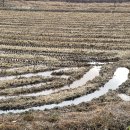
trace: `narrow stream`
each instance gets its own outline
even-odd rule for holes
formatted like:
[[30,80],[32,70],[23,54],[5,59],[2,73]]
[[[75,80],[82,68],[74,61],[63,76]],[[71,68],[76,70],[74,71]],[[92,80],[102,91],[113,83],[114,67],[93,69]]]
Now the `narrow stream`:
[[63,90],[72,89],[85,85],[88,81],[93,79],[97,76],[99,76],[99,72],[101,68],[100,66],[94,66],[94,67],[84,74],[82,78],[73,82],[72,84],[63,86],[62,88],[53,89],[45,90],[40,92],[28,94],[24,94],[16,96],[0,96],[0,99],[4,99],[13,98],[22,97],[29,96],[27,97],[32,96],[36,96],[34,97],[39,96],[47,95],[58,92]]
[[111,89],[111,90],[115,90],[123,83],[128,79],[129,70],[127,68],[121,67],[117,69],[114,74],[112,79],[108,81],[105,85],[98,90],[94,92],[87,95],[82,96],[78,98],[73,99],[75,100],[64,101],[58,104],[53,104],[41,106],[33,107],[27,109],[17,110],[12,110],[6,111],[0,110],[0,114],[6,113],[4,114],[6,114],[10,112],[13,113],[19,113],[31,110],[39,110],[52,109],[56,107],[64,107],[70,105],[77,105],[84,102],[88,102],[105,94]]

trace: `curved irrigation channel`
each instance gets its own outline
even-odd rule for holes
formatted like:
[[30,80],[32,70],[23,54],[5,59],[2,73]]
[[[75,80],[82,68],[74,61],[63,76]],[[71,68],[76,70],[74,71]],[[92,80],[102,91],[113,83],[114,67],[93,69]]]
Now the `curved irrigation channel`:
[[[65,68],[55,70],[49,71],[47,71],[35,73],[22,74],[20,75],[8,76],[0,77],[0,81],[5,80],[11,80],[17,78],[23,77],[28,78],[34,76],[38,76],[49,77],[53,77],[52,73],[55,72],[57,72],[70,70],[73,68],[69,68],[65,67]],[[107,64],[105,62],[88,62],[89,65],[100,65]],[[62,75],[59,77],[64,78],[66,79],[70,77],[66,75]],[[12,68],[7,70],[13,70],[11,71],[16,70],[20,68],[18,68]],[[74,67],[73,69],[78,69],[78,67]],[[56,76],[58,77],[60,76]]]
[[[20,75],[10,76],[0,77],[0,81],[3,80],[11,80],[17,78],[23,77],[28,78],[34,76],[38,76],[49,77],[53,77],[52,74],[53,72],[57,72],[64,71],[71,69],[72,68],[63,68],[61,69],[54,70],[50,71],[47,71],[35,73],[24,74]],[[63,75],[62,74],[61,78],[69,78],[69,76]],[[77,69],[76,67],[75,69]]]
[[94,92],[87,95],[82,96],[74,99],[75,100],[64,101],[58,104],[52,104],[40,106],[28,108],[27,109],[15,110],[8,110],[6,111],[0,110],[0,114],[6,114],[11,112],[12,113],[20,113],[25,112],[31,110],[39,110],[52,109],[56,107],[63,107],[71,105],[77,105],[84,102],[88,102],[105,94],[111,89],[111,90],[115,90],[123,83],[128,79],[129,70],[127,68],[121,67],[117,69],[114,74],[111,80],[110,80],[102,87],[100,87],[100,89]]
[[95,66],[92,68],[87,72],[83,75],[83,77],[78,80],[74,81],[72,84],[63,86],[62,88],[54,89],[45,90],[40,92],[28,94],[24,94],[16,96],[0,96],[0,99],[6,99],[11,98],[24,97],[28,96],[28,97],[32,96],[36,96],[34,97],[39,96],[48,95],[54,93],[64,90],[77,88],[84,85],[89,81],[93,79],[97,76],[99,76],[99,72],[101,68],[101,66]]

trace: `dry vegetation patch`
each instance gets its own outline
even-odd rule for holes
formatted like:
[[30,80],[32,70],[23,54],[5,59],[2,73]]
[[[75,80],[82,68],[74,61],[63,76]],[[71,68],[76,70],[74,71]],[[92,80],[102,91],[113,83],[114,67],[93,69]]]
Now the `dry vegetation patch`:
[[[22,109],[65,101],[74,99],[93,92],[97,90],[112,78],[115,71],[118,67],[127,67],[130,71],[130,19],[129,15],[130,11],[130,3],[74,3],[46,1],[26,1],[22,0],[18,1],[11,0],[13,1],[5,0],[5,8],[0,8],[0,79],[12,76],[16,77],[10,80],[0,80],[0,96],[15,96],[17,97],[0,99],[0,112],[3,110]],[[19,114],[11,114],[0,115],[0,130],[47,130],[82,130],[86,129],[95,130],[124,130],[129,129],[130,121],[130,104],[121,100],[118,96],[119,93],[125,93],[130,96],[130,91],[129,87],[130,81],[130,73],[128,76],[128,80],[124,83],[116,91],[110,91],[105,95],[102,96],[87,103],[83,103],[76,106],[69,106],[61,108],[56,108],[52,110],[38,111],[31,111]],[[99,76],[88,82],[84,85],[76,88],[68,89],[62,89],[63,86],[72,84],[75,81],[81,78],[84,74],[90,70],[94,66],[102,66]],[[36,74],[40,72],[44,72],[52,71],[51,76],[53,77],[41,76],[37,75],[28,77],[21,76],[23,75]],[[22,95],[47,91],[51,90],[53,92],[47,95],[29,96],[20,96]],[[65,67],[70,68],[69,70],[61,70]],[[64,79],[63,76],[69,77]],[[62,69],[59,71],[55,71],[58,69]],[[62,90],[54,92],[58,89]],[[40,86],[36,84],[42,84]]]

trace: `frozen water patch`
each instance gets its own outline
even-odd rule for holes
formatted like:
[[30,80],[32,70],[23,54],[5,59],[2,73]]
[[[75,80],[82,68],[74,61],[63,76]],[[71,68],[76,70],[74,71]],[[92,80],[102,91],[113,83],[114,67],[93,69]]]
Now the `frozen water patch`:
[[130,101],[130,96],[129,96],[125,94],[118,94],[119,97],[124,101]]

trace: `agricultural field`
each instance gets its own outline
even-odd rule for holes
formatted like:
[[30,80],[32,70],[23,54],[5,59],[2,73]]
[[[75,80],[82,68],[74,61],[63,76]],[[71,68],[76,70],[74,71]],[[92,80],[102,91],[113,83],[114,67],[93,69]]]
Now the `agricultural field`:
[[130,130],[130,44],[130,3],[74,3],[47,1],[13,1],[5,0],[5,7],[0,7],[0,130]]

